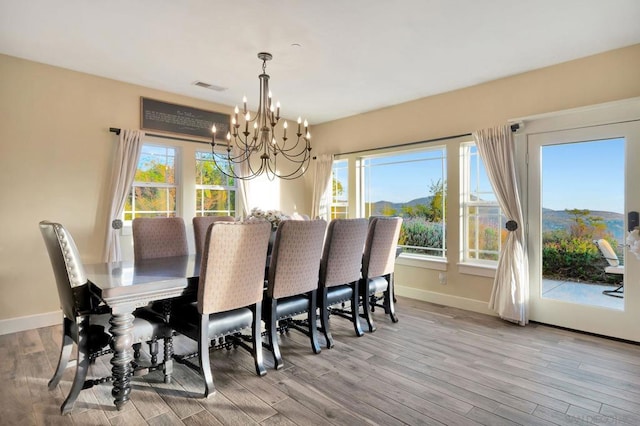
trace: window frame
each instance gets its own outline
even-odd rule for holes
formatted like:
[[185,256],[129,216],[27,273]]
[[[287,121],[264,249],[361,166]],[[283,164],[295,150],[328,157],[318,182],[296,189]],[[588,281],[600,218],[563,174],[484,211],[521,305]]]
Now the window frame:
[[[213,185],[201,184],[197,182],[197,170],[199,161],[204,161],[198,158],[198,153],[212,155],[211,151],[196,149],[194,155],[195,176],[194,179],[194,212],[196,217],[205,216],[224,216],[226,215],[236,217],[238,210],[238,179],[227,177],[227,185]],[[223,191],[234,192],[233,199],[233,210],[229,209],[225,210],[207,211],[208,212],[216,212],[213,214],[203,214],[205,213],[200,207],[202,200],[197,193],[202,190]],[[231,180],[234,185],[228,185]]]
[[[143,141],[140,150],[140,155],[136,169],[136,175],[142,157],[144,148],[147,147],[161,148],[167,151],[173,150],[174,178],[174,182],[170,183],[135,181],[135,177],[129,190],[128,197],[131,197],[131,211],[123,210],[122,219],[125,226],[130,227],[133,220],[140,211],[136,210],[135,195],[135,188],[159,188],[168,190],[175,189],[175,195],[173,216],[171,216],[171,210],[153,211],[143,211],[142,215],[156,212],[159,214],[165,214],[164,217],[176,217],[181,216],[180,199],[182,187],[180,178],[181,174],[181,157],[180,148],[173,145]],[[127,221],[126,217],[130,213],[131,219]],[[165,155],[165,159],[170,156]]]
[[[348,175],[349,171],[349,159],[334,159],[332,166],[331,181],[329,184],[331,189],[329,194],[329,220],[340,218],[349,218],[349,179]],[[334,184],[338,180],[342,185],[345,193],[346,201],[337,201]],[[337,170],[346,170],[346,178],[345,182],[340,181],[336,178]],[[335,212],[339,209],[343,212],[339,215]]]
[[[404,247],[435,251],[439,251],[442,254],[438,255],[423,253],[411,253],[403,252],[401,257],[432,261],[440,263],[447,261],[448,252],[447,241],[447,198],[448,148],[446,144],[436,144],[426,143],[423,145],[402,149],[394,148],[359,153],[354,166],[357,179],[356,186],[357,217],[367,217],[366,198],[365,194],[367,183],[366,170],[368,166],[366,163],[368,159],[407,155],[412,153],[429,152],[442,152],[438,158],[430,159],[410,160],[406,162],[429,161],[439,161],[441,166],[442,173],[441,176],[443,188],[442,215],[441,226],[442,224],[442,247],[415,247],[400,245],[398,247]],[[428,197],[432,194],[424,194]],[[405,226],[403,220],[403,230]]]
[[[475,142],[465,142],[460,145],[460,255],[459,261],[461,265],[477,266],[483,268],[496,269],[503,242],[502,233],[503,225],[506,219],[495,196],[495,192],[491,189],[492,200],[486,200],[478,201],[480,194],[489,194],[489,192],[480,190],[481,171],[484,171],[484,178],[488,180],[485,167]],[[499,237],[497,240],[498,246],[497,250],[480,250],[480,243],[479,220],[482,216],[499,216],[500,227],[495,228]],[[483,208],[492,209],[497,209],[497,214],[484,215],[476,213],[475,249],[470,249],[470,212],[471,208],[479,209]],[[475,172],[476,189],[471,188],[472,173],[471,166],[471,161],[476,161]],[[482,253],[495,255],[497,259],[480,259]],[[475,201],[471,199],[472,194],[477,196]],[[471,251],[475,252],[475,257],[469,255]],[[475,148],[475,152],[471,151]]]

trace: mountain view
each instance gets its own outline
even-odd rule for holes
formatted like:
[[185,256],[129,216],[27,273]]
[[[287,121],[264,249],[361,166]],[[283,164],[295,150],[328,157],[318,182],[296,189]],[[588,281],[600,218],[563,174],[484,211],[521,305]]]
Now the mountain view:
[[[543,213],[542,228],[543,232],[566,229],[568,230],[573,222],[572,216],[566,210],[556,210],[543,208]],[[602,218],[608,229],[620,243],[624,243],[625,235],[623,214],[606,211],[590,211],[590,215]],[[422,197],[403,203],[396,203],[385,201],[378,201],[372,204],[372,215],[382,215],[384,210],[394,209],[398,212],[402,212],[402,207],[406,206],[427,205],[430,203],[432,197]]]
[[[565,229],[569,229],[573,221],[572,216],[566,210],[555,210],[543,208],[542,221],[542,228],[543,232]],[[624,243],[625,236],[624,225],[624,218],[623,214],[619,213],[604,211],[590,211],[590,215],[602,218],[608,229],[618,242]]]

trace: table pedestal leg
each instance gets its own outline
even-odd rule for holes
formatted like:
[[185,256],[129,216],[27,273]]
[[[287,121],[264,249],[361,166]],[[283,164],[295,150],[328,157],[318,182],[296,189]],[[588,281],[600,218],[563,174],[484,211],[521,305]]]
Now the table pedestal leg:
[[111,360],[112,367],[113,383],[112,395],[117,409],[121,410],[128,400],[131,390],[130,382],[133,371],[131,363],[133,359],[132,342],[133,344],[133,324],[134,316],[130,313],[113,313],[110,322],[111,325],[110,332],[113,336],[111,344],[114,354]]

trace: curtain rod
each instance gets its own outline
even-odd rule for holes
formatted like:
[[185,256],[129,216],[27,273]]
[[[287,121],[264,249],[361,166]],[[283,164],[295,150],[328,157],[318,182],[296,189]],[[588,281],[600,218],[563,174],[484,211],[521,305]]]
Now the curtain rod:
[[[366,150],[362,150],[340,153],[337,155],[346,155],[364,152],[369,152],[392,148],[396,148],[410,146],[419,144],[435,142],[467,136],[471,136],[471,132],[463,134],[448,136],[426,140],[382,147]],[[175,140],[200,143],[211,145],[211,143],[199,140],[169,136],[160,134],[155,134],[147,133],[148,136],[165,138]],[[122,130],[119,128],[110,127],[109,131],[119,136]],[[510,126],[512,133],[518,130],[520,126],[517,122]],[[226,144],[217,143],[218,146],[226,146]],[[317,156],[313,156],[312,159],[315,160]]]
[[[159,137],[167,139],[182,141],[198,143],[211,145],[211,142],[207,142],[205,141],[187,138],[178,137],[170,136],[163,134],[146,133],[147,136],[155,137]],[[109,131],[116,134],[116,135],[120,135],[122,129],[118,128],[110,127]],[[222,143],[216,143],[215,146],[227,146],[226,144]]]
[[[472,135],[472,133],[466,133],[464,134],[452,135],[420,141],[407,143],[388,146],[370,149],[339,153],[336,155],[346,155],[359,153],[364,152],[372,152],[392,148],[397,148],[410,146],[420,144],[435,142],[463,137]],[[514,132],[518,130],[520,126],[518,122],[510,126],[511,131]]]
[[435,142],[467,136],[471,136],[471,133],[465,133],[467,134],[462,134],[442,137],[426,140],[394,145],[362,150],[353,151],[349,152],[339,153],[336,155],[344,155],[355,154],[365,152],[371,152],[393,148],[397,148],[410,146],[420,144]]

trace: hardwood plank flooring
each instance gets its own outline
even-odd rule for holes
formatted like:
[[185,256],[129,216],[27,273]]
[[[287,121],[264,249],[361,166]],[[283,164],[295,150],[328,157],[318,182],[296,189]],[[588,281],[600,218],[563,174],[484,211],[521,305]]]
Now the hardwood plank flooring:
[[[284,368],[275,372],[270,352],[263,351],[268,372],[265,377],[256,377],[252,358],[242,349],[214,351],[210,354],[217,394],[202,400],[204,385],[201,377],[185,366],[175,365],[173,383],[164,385],[161,371],[132,379],[131,402],[120,412],[113,406],[109,383],[82,391],[70,415],[62,416],[58,412],[73,379],[73,368],[66,370],[58,388],[48,391],[47,384],[57,362],[61,337],[61,325],[0,336],[0,425],[279,425],[591,425],[595,424],[640,425],[640,346],[536,324],[520,327],[493,317],[399,297],[397,308],[400,323],[393,324],[380,310],[374,313],[378,330],[356,338],[350,322],[337,317],[330,319],[335,346],[328,351],[321,336],[322,352],[316,355],[311,352],[308,338],[294,330],[280,337]],[[104,356],[91,365],[90,376],[97,377],[110,374],[109,356]],[[196,343],[178,335],[175,340],[176,353],[188,353],[196,350]]]

